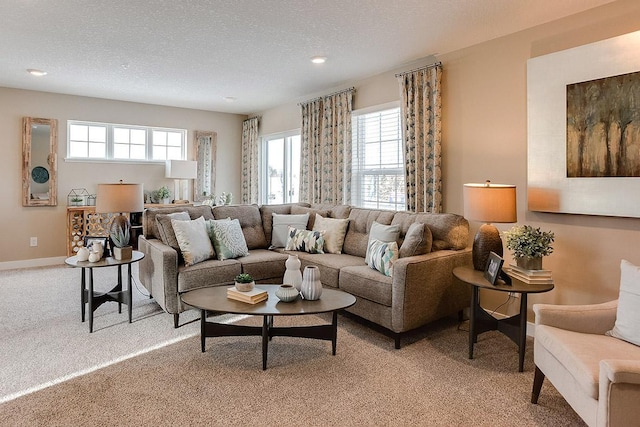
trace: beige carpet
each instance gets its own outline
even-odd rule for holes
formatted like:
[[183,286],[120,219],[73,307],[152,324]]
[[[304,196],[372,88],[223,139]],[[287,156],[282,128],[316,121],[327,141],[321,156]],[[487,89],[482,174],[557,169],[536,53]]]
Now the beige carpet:
[[[495,332],[480,335],[473,360],[467,360],[467,331],[459,329],[454,318],[438,322],[410,337],[401,350],[395,350],[391,339],[346,316],[340,316],[337,355],[332,357],[330,342],[276,336],[270,344],[268,370],[261,371],[261,346],[259,337],[227,337],[207,340],[207,353],[200,353],[199,337],[193,337],[0,405],[0,424],[15,426],[135,425],[140,426],[185,425],[321,425],[344,426],[352,425],[535,426],[580,426],[584,424],[550,384],[545,382],[538,406],[529,403],[533,376],[532,347],[529,340],[524,373],[517,373],[517,347],[503,335]],[[276,318],[276,324],[317,322],[328,318],[304,317]],[[248,318],[241,323],[260,324],[260,319]]]

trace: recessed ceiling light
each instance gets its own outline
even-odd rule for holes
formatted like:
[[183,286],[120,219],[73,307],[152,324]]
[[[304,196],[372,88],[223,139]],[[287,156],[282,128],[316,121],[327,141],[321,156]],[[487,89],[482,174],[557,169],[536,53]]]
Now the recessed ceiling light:
[[227,96],[223,98],[225,101],[231,103],[231,102],[235,102],[236,100],[236,98],[235,97]]
[[38,77],[47,75],[47,72],[45,71],[40,70],[36,69],[27,69],[27,72],[34,76],[38,76]]
[[311,58],[311,62],[315,64],[321,64],[327,61],[327,57],[321,56],[315,56]]

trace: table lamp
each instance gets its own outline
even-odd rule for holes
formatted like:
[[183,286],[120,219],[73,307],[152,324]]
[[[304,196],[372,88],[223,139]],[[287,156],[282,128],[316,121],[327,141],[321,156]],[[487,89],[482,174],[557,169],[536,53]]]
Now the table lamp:
[[188,203],[187,196],[187,180],[197,178],[197,161],[179,160],[167,160],[165,168],[165,178],[174,178],[174,203]]
[[[121,179],[119,183],[111,184],[98,184],[97,189],[95,213],[117,213],[121,214],[113,218],[109,232],[112,242],[117,248],[129,247],[130,227],[130,223],[129,218],[123,213],[142,212],[144,209],[144,201],[143,184],[124,184]],[[113,237],[118,235],[117,231],[121,231],[125,238],[118,241]],[[114,254],[118,259],[127,259],[126,253],[131,257],[131,249],[125,252],[124,258],[120,258]]]
[[516,185],[492,184],[487,180],[484,184],[464,184],[463,196],[464,200],[464,215],[466,219],[485,222],[479,229],[474,238],[472,254],[474,269],[484,271],[490,252],[494,252],[500,256],[503,256],[503,246],[499,231],[490,223],[513,223],[517,221],[516,198]]

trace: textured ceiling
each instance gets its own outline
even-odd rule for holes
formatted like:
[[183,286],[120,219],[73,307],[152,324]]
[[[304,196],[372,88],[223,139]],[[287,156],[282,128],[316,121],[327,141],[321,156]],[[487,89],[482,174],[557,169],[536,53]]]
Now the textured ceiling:
[[[428,56],[446,53],[608,3],[613,0],[262,0],[58,0],[0,0],[0,86],[207,110],[247,114],[296,100],[407,64]],[[27,67],[48,71],[48,76],[36,78],[26,72]],[[318,55],[328,57],[326,64],[313,65],[309,58]],[[224,97],[233,97],[236,101],[228,102]]]

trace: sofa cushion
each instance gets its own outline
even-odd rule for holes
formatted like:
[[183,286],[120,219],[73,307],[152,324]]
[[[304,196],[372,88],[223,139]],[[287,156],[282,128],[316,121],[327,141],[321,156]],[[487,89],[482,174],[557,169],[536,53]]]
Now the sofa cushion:
[[172,223],[172,220],[190,221],[190,218],[188,213],[184,211],[165,214],[161,214],[155,215],[156,225],[160,240],[167,245],[179,252],[180,248],[178,243]]
[[372,269],[365,264],[360,266],[349,266],[341,269],[340,274],[339,285],[340,289],[357,297],[366,299],[382,305],[390,307],[392,304],[392,278],[384,275],[377,271]]
[[457,214],[443,213],[419,213],[397,212],[393,218],[392,224],[399,224],[401,228],[401,237],[403,240],[411,224],[416,222],[425,224],[429,227],[433,237],[432,251],[448,249],[459,250],[466,248],[469,242],[469,223],[465,218]]
[[349,254],[365,258],[366,254],[369,232],[374,221],[385,225],[390,225],[393,219],[395,212],[391,211],[387,211],[356,208],[352,208],[349,215],[350,222],[343,246],[343,252]]
[[246,242],[238,219],[224,220],[211,220],[207,222],[210,228],[210,233],[218,260],[233,259],[241,256],[245,256],[249,254]]
[[369,260],[367,264],[371,268],[376,270],[390,277],[393,275],[393,264],[398,258],[398,246],[396,241],[389,242],[385,242],[375,239],[374,239],[369,242],[368,248]]
[[236,259],[224,260],[218,260],[210,259],[192,266],[185,266],[183,265],[178,267],[178,292],[182,293],[191,290],[206,287],[232,284],[236,275],[240,274],[242,270],[240,262]]
[[269,246],[262,224],[261,214],[257,205],[231,205],[227,206],[215,206],[212,210],[215,219],[222,219],[227,218],[238,219],[247,245],[248,249],[265,249]]
[[[324,286],[338,288],[340,273],[342,268],[350,266],[362,266],[370,270],[363,262],[363,258],[345,254],[319,254],[297,253],[301,263],[301,267],[302,271],[307,265],[314,265],[319,268],[321,281]],[[377,274],[382,276],[379,272]]]
[[599,364],[602,359],[640,359],[640,348],[624,341],[604,335],[580,333],[544,325],[536,325],[534,346],[542,346],[557,359],[560,364],[570,373],[580,385],[586,394],[594,399],[598,399],[599,391]]
[[250,274],[256,281],[272,279],[277,278],[282,279],[286,270],[285,263],[288,257],[286,254],[281,253],[264,249],[257,249],[249,252],[249,255],[237,259],[242,264],[242,272]]
[[432,243],[432,235],[428,226],[423,223],[414,223],[410,225],[399,250],[399,258],[426,254],[431,251]]
[[317,214],[323,217],[330,217],[330,210],[325,210],[293,205],[291,208],[291,214],[300,214],[309,213],[309,221],[305,229],[312,230],[315,222],[315,215]]
[[[340,205],[325,203],[320,203],[318,204],[311,204],[310,207],[321,211],[328,211],[329,213],[327,217],[342,219],[348,218],[351,210],[351,205],[346,205],[340,204]],[[324,216],[321,212],[317,212]]]
[[371,243],[373,240],[377,240],[381,242],[397,242],[399,235],[400,230],[398,225],[386,225],[374,222],[371,227],[369,234],[367,251],[365,257],[365,263],[371,266],[370,263],[370,253]]
[[349,219],[344,219],[324,218],[317,214],[316,213],[313,229],[315,231],[324,231],[324,253],[333,253],[338,254],[342,253],[343,244],[349,222]]
[[210,206],[203,205],[199,206],[184,206],[176,205],[176,207],[162,208],[147,208],[143,213],[143,233],[148,239],[153,238],[162,240],[157,227],[156,215],[180,212],[187,212],[191,220],[202,216],[205,220],[214,219]]
[[288,250],[307,252],[313,254],[323,254],[324,238],[324,232],[320,231],[300,230],[293,227],[289,227],[289,235],[285,249]]
[[289,226],[299,229],[306,230],[309,218],[309,213],[297,215],[289,215],[273,213],[273,222],[271,236],[271,248],[280,247],[285,247],[289,236],[288,230]]
[[622,260],[620,267],[621,271],[620,286],[616,319],[615,324],[612,330],[607,332],[607,334],[616,338],[621,339],[636,345],[640,347],[640,267],[634,265],[626,260]]
[[204,219],[200,217],[194,220],[187,220],[187,221],[172,219],[172,227],[186,266],[194,265],[210,258],[214,256],[214,252]]

